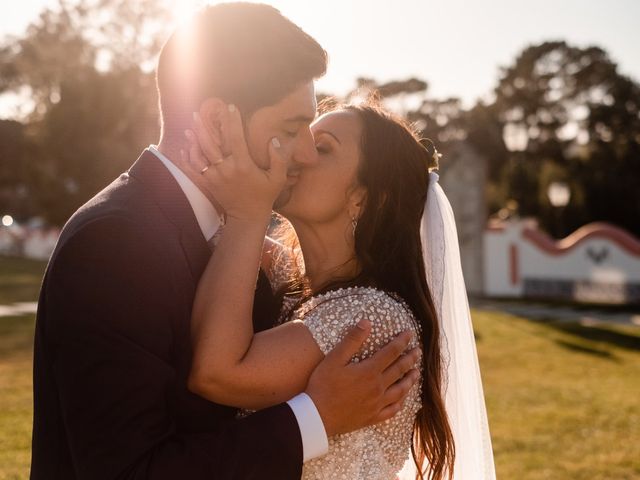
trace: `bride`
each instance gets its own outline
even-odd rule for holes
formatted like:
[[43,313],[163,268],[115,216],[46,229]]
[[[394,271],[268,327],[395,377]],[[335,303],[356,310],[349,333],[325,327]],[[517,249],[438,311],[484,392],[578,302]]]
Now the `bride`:
[[[419,347],[421,380],[414,385],[400,411],[388,421],[357,431],[331,436],[327,455],[304,463],[303,479],[392,479],[396,478],[461,479],[495,479],[495,474],[481,381],[451,209],[433,171],[439,157],[431,142],[420,140],[405,123],[373,103],[337,107],[317,119],[311,127],[317,152],[315,161],[300,168],[297,178],[287,178],[287,169],[278,152],[279,142],[275,137],[269,146],[270,171],[259,169],[250,158],[244,140],[240,112],[231,106],[221,122],[222,140],[212,137],[196,125],[189,152],[182,152],[181,167],[212,193],[226,213],[226,224],[199,285],[192,316],[193,361],[189,385],[193,391],[210,400],[252,411],[275,405],[306,389],[308,379],[322,358],[341,340],[347,329],[364,319],[372,323],[371,333],[354,363],[369,356],[399,333],[407,329],[416,333],[411,347]],[[273,290],[282,296],[282,309],[273,329],[254,334],[252,323],[253,294],[259,267],[269,275]],[[272,219],[272,205],[287,183],[290,187],[288,199],[277,211],[289,221],[295,232],[282,219],[274,238],[264,237]]]

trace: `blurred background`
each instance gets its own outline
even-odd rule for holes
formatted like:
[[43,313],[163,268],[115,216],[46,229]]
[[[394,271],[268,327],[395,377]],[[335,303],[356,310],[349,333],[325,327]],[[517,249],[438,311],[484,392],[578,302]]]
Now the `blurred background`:
[[[415,0],[295,1],[269,1],[322,44],[331,56],[327,75],[317,83],[318,96],[357,101],[368,90],[378,90],[388,107],[409,118],[441,150],[440,179],[455,211],[466,283],[470,295],[498,475],[502,479],[640,479],[640,29],[640,1],[624,0],[605,3],[573,0],[522,2],[499,0],[479,2]],[[23,0],[0,9],[0,479],[28,478],[31,426],[31,354],[35,306],[42,274],[61,227],[72,212],[129,167],[143,148],[158,140],[159,128],[153,70],[157,53],[169,31],[203,2],[192,0]]]

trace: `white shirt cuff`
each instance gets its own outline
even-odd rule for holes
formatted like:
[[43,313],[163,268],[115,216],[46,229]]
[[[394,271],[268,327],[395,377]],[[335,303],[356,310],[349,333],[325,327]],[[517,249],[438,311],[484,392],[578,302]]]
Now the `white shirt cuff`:
[[303,452],[303,462],[307,461],[325,454],[328,452],[328,441],[323,422],[317,409],[312,399],[306,393],[302,393],[287,402],[294,414],[297,420],[302,438]]

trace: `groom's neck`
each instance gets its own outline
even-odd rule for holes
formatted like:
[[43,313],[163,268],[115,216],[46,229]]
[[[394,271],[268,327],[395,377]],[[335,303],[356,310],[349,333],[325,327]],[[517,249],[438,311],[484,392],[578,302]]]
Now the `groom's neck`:
[[184,150],[186,147],[186,142],[183,144],[177,141],[173,141],[165,137],[161,137],[159,142],[157,146],[158,151],[164,155],[168,159],[177,166],[178,166],[177,162],[173,160],[180,158],[180,150]]
[[181,141],[172,140],[166,137],[161,137],[157,147],[158,151],[162,154],[187,175],[198,188],[216,208],[218,211],[222,211],[218,203],[209,191],[201,187],[197,179],[192,178],[190,172],[184,171],[174,159],[180,158],[180,151],[188,152],[189,146],[187,140]]

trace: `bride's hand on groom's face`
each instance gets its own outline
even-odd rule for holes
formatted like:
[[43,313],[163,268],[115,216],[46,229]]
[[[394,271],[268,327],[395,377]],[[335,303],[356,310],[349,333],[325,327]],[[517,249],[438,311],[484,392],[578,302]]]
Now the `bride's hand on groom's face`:
[[[279,143],[277,138],[273,138],[268,146],[270,161],[270,168],[265,170],[257,166],[251,157],[246,144],[241,115],[237,108],[231,107],[220,116],[220,132],[209,132],[198,115],[194,115],[194,128],[185,132],[190,145],[188,151],[181,152],[180,167],[188,172],[198,186],[207,189],[224,210],[228,220],[235,219],[253,221],[269,217],[273,203],[284,187],[287,179],[287,167],[279,152]],[[223,151],[222,144],[227,151]]]

